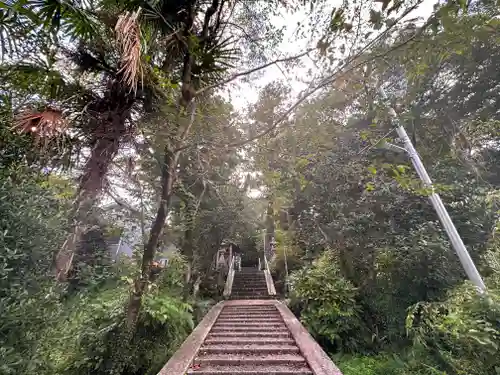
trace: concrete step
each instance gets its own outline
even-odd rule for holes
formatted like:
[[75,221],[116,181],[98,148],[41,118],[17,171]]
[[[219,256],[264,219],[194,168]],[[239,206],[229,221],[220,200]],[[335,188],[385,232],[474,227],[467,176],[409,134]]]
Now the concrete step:
[[250,300],[257,299],[257,300],[270,299],[268,300],[276,299],[276,296],[266,295],[268,296],[260,295],[231,295],[230,298],[232,300]]
[[[261,332],[268,332],[270,328],[268,327],[250,327],[244,326],[240,327],[228,326],[214,326],[211,332],[215,333],[222,332],[252,332],[256,333]],[[272,332],[288,332],[288,331],[285,325],[279,327],[273,328]]]
[[215,331],[212,330],[206,339],[218,339],[229,338],[227,339],[236,338],[264,338],[268,339],[275,338],[291,338],[290,334],[288,330],[272,331],[258,331],[254,330],[252,331],[246,330],[229,331],[225,330]]
[[258,344],[252,344],[230,345],[218,344],[214,345],[210,344],[208,345],[203,345],[200,349],[198,355],[215,354],[246,354],[250,355],[283,354],[292,354],[299,353],[299,348],[295,345],[269,344],[264,345]]
[[278,311],[276,307],[275,307],[273,303],[268,303],[264,304],[257,305],[241,306],[235,306],[225,307],[221,312],[234,311]]
[[258,275],[252,276],[235,274],[235,276],[233,280],[235,282],[239,282],[243,281],[248,282],[259,282],[264,281],[266,280],[265,275]]
[[277,312],[270,312],[268,313],[227,313],[221,314],[220,313],[219,318],[229,319],[236,318],[240,318],[259,319],[270,319],[277,318],[275,319],[281,318],[281,315]]
[[255,291],[251,291],[247,290],[243,291],[237,290],[232,290],[231,295],[258,295],[256,296],[263,295],[269,295],[268,291],[267,290]]
[[290,345],[294,344],[294,340],[290,338],[272,337],[249,337],[239,336],[229,337],[224,337],[209,338],[205,340],[204,344],[208,345],[219,344],[228,345],[261,344],[263,345],[268,344],[279,344]]
[[228,315],[243,314],[260,315],[267,314],[265,315],[272,314],[279,314],[278,310],[274,309],[267,309],[265,310],[224,310],[219,314],[222,315]]
[[299,365],[289,365],[285,366],[275,365],[241,365],[235,368],[234,366],[214,365],[216,366],[208,365],[209,366],[204,366],[197,369],[191,369],[186,373],[189,375],[312,375],[313,373],[309,370],[307,366]]
[[234,323],[239,324],[254,323],[258,324],[267,323],[271,323],[275,324],[279,323],[283,323],[283,319],[280,317],[261,317],[257,318],[247,317],[237,316],[239,317],[233,317],[229,318],[225,317],[220,317],[217,319],[217,323],[233,324]]
[[195,358],[194,362],[195,366],[199,364],[201,368],[207,365],[228,365],[232,366],[247,365],[259,365],[263,366],[274,365],[282,365],[305,364],[306,362],[302,356],[297,354],[263,354],[253,355],[231,354],[207,354]]
[[232,288],[267,288],[267,284],[264,282],[259,282],[261,281],[257,282],[242,282],[234,283],[232,284]]
[[253,328],[272,329],[285,327],[286,329],[286,326],[284,322],[271,323],[258,323],[260,322],[254,323],[255,322],[248,323],[250,322],[237,323],[229,322],[231,323],[220,322],[216,322],[214,326],[212,327],[217,328],[227,328],[225,327],[232,328]]

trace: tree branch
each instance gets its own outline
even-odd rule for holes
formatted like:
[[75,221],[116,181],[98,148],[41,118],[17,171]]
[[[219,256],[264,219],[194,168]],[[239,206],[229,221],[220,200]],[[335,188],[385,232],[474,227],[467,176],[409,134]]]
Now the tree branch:
[[113,193],[109,187],[106,191],[106,194],[115,201],[115,203],[124,208],[128,210],[133,214],[138,217],[141,217],[141,212],[128,204],[128,203],[122,200]]
[[301,53],[296,55],[274,60],[274,61],[265,64],[255,68],[242,72],[233,75],[227,79],[215,84],[210,85],[200,89],[196,93],[197,96],[209,90],[222,86],[235,80],[240,77],[245,76],[279,63],[295,60],[300,58],[308,54],[317,48],[311,48]]
[[[350,58],[343,64],[327,77],[319,82],[316,86],[307,90],[305,94],[300,97],[297,101],[266,130],[258,134],[243,141],[233,143],[225,146],[229,148],[239,147],[252,142],[267,135],[274,130],[300,105],[308,98],[322,88],[332,83],[337,79],[339,74],[345,74],[371,61],[384,56],[405,45],[422,34],[426,27],[430,25],[434,19],[432,15],[427,22],[419,29],[419,31],[403,42],[380,54],[369,56],[371,57],[351,66],[347,69],[345,69],[357,59],[378,41],[382,39],[394,25],[385,30],[385,32],[379,35],[366,45],[354,56]],[[415,8],[415,6],[409,9],[400,17],[398,21],[405,16]]]

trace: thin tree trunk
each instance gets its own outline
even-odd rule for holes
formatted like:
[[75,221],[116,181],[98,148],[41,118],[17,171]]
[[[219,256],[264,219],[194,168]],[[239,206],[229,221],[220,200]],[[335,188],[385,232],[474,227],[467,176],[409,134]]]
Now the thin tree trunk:
[[[156,252],[157,246],[167,218],[173,194],[173,188],[176,178],[176,171],[181,151],[172,151],[172,149],[176,150],[180,147],[175,147],[165,146],[161,183],[162,189],[159,207],[150,232],[149,239],[144,249],[141,267],[141,273],[139,277],[134,283],[134,288],[131,294],[127,310],[127,325],[131,333],[134,332],[142,302],[142,298],[146,290],[150,278],[151,266],[153,260]],[[188,124],[184,127],[179,123],[179,141],[176,146],[184,143],[194,122],[196,108],[193,101],[191,115]]]
[[143,295],[150,277],[151,265],[155,255],[158,241],[163,229],[168,213],[169,207],[171,202],[173,186],[175,178],[175,170],[179,154],[178,152],[172,153],[168,147],[165,148],[164,163],[162,173],[162,190],[159,207],[151,229],[149,239],[144,249],[141,267],[141,274],[139,278],[134,281],[134,288],[131,295],[128,308],[127,319],[127,324],[129,328],[134,328],[137,321],[140,310]]
[[[175,181],[177,164],[186,139],[194,122],[196,106],[194,100],[196,93],[192,83],[192,69],[194,62],[194,57],[189,47],[184,57],[181,93],[178,116],[176,141],[174,147],[165,149],[165,159],[162,171],[162,191],[160,204],[150,233],[149,240],[144,250],[140,277],[135,282],[127,310],[127,325],[129,332],[134,333],[139,315],[143,296],[149,281],[151,265],[155,254],[159,239],[167,217],[173,192],[173,185]],[[201,51],[209,36],[209,23],[211,18],[217,11],[219,4],[219,0],[212,0],[212,4],[207,10],[205,14],[200,44]],[[194,22],[196,0],[190,0],[189,8],[184,29],[184,36],[189,46],[192,42],[190,38]],[[187,109],[192,104],[191,115],[185,127],[181,123],[180,114],[183,109]]]

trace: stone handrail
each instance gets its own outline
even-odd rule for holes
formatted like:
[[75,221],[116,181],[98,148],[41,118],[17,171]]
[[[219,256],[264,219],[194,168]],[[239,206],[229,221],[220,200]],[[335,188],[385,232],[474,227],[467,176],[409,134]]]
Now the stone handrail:
[[268,292],[269,295],[274,296],[276,295],[276,292],[273,279],[272,278],[268,263],[267,258],[264,253],[264,272],[267,286]]
[[227,298],[231,295],[233,281],[235,272],[234,267],[234,256],[232,256],[230,260],[229,267],[228,276],[227,274],[226,282],[223,294],[224,297]]

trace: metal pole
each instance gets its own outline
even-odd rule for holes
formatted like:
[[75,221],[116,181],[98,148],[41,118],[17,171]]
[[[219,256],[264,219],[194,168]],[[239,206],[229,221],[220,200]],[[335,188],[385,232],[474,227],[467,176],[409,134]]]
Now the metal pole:
[[116,261],[119,255],[119,252],[121,247],[123,236],[120,236],[119,242],[117,246],[117,249],[115,255],[115,261]]
[[[464,269],[470,281],[478,288],[480,292],[484,292],[486,288],[484,283],[460,236],[455,227],[439,195],[434,192],[432,181],[425,168],[418,154],[404,128],[400,123],[397,115],[394,109],[389,106],[388,110],[392,119],[392,123],[397,127],[396,129],[399,137],[404,143],[404,147],[409,156],[418,175],[427,187],[431,188],[432,192],[429,199],[437,214],[449,238],[454,249],[457,254]],[[380,87],[379,91],[383,99],[387,99],[384,89]]]

